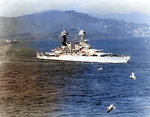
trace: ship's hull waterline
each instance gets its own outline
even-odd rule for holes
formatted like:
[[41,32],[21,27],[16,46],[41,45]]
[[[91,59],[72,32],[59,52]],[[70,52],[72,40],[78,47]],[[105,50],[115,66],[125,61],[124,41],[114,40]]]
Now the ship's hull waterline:
[[69,55],[64,55],[57,57],[40,56],[37,52],[37,58],[41,59],[42,60],[52,60],[67,61],[72,61],[87,62],[91,62],[106,63],[126,63],[130,60],[130,56],[116,56],[118,57],[114,56],[101,57],[93,56],[83,56]]

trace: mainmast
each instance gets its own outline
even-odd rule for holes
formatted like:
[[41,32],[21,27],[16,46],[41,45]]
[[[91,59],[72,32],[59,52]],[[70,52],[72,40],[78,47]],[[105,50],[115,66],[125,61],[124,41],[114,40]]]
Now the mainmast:
[[81,42],[84,42],[85,40],[85,34],[86,34],[84,30],[82,28],[79,33],[79,35],[81,38]]

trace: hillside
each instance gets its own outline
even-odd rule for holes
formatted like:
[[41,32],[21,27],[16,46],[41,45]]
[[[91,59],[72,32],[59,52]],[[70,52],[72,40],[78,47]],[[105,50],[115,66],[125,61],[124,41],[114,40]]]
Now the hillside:
[[120,37],[129,37],[150,36],[150,26],[146,24],[129,23],[122,20],[110,19],[101,19],[94,17],[92,17],[87,14],[85,14],[73,11],[67,11],[49,10],[51,11],[46,11],[18,17],[0,17],[0,34],[1,38],[23,38],[27,39],[48,38],[60,38],[59,36],[62,29],[66,29],[69,33],[68,37],[73,38],[78,37],[78,33],[80,28],[84,29],[87,33],[87,38],[99,38]]
[[145,24],[145,23],[150,25],[150,16],[147,15],[143,13],[133,12],[125,14],[116,13],[112,13],[104,15],[90,14],[89,13],[90,16],[99,18],[104,19],[110,19],[111,18],[112,19],[123,20],[127,22],[131,22]]

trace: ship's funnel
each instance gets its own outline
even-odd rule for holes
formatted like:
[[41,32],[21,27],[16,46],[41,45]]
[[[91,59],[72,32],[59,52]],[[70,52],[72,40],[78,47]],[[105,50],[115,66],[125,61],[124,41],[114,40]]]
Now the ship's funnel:
[[66,43],[66,37],[68,34],[68,32],[64,29],[61,33],[62,39],[63,37],[62,44],[63,46],[67,46]]
[[85,38],[85,34],[86,34],[84,30],[82,28],[79,33],[79,35],[81,38],[81,42],[84,42]]

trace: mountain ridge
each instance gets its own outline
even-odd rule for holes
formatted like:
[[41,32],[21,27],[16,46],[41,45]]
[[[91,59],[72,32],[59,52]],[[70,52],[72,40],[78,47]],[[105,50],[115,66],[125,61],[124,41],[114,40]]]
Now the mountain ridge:
[[150,16],[147,15],[143,13],[139,13],[135,11],[134,12],[126,13],[127,14],[115,13],[111,13],[104,15],[92,14],[88,14],[91,16],[103,19],[107,18],[108,20],[110,18],[119,20],[123,20],[127,22],[142,23],[144,24],[145,23],[150,25]]
[[129,37],[150,36],[150,26],[146,24],[139,24],[131,22],[126,22],[122,20],[112,19],[102,19],[95,17],[90,16],[90,15],[74,11],[73,10],[69,11],[50,10],[46,11],[45,11],[17,17],[0,17],[0,37],[15,38],[25,38],[29,39],[46,38],[59,38],[60,32],[64,29],[66,29],[69,33],[68,37],[72,38],[76,38],[78,37],[79,29],[84,29],[86,33],[87,31],[87,38],[109,38],[116,37],[114,38],[123,37]]

